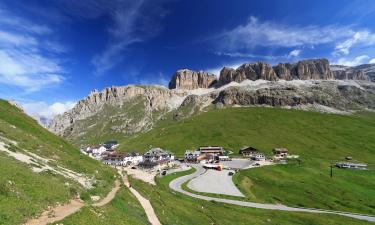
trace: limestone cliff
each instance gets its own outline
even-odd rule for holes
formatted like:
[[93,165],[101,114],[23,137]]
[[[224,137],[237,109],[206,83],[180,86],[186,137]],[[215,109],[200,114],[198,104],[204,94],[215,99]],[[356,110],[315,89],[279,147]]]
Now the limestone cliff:
[[291,80],[295,79],[304,80],[331,80],[335,78],[331,72],[329,63],[327,59],[312,59],[310,60],[303,60],[293,64],[288,63],[284,64],[281,63],[273,67],[269,64],[263,62],[251,63],[247,63],[240,66],[239,68],[235,69],[225,67],[221,70],[219,79],[221,85],[229,83],[233,81],[237,82],[241,82],[246,79],[253,80],[262,79],[264,80],[275,81],[280,79],[285,80]]
[[208,88],[212,86],[216,83],[217,80],[215,75],[205,72],[200,71],[198,72],[186,69],[182,69],[184,70],[179,70],[173,75],[169,84],[169,88],[172,89],[180,89],[191,90],[201,88]]

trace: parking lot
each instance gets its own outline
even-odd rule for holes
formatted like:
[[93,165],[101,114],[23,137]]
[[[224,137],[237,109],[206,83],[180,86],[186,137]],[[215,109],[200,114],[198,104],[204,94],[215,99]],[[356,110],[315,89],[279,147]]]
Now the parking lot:
[[239,191],[235,185],[232,180],[232,176],[228,175],[229,172],[235,172],[232,170],[225,170],[221,171],[213,170],[207,170],[205,173],[193,179],[188,183],[188,187],[194,191],[210,193],[221,194],[227,195],[244,197],[244,195]]

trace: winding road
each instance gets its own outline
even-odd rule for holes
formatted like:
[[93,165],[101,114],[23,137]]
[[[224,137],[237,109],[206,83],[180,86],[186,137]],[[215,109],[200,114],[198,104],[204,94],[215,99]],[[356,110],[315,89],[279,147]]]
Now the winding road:
[[183,190],[182,185],[186,182],[200,175],[205,172],[205,169],[200,166],[196,165],[192,165],[196,170],[194,173],[184,176],[177,178],[169,183],[169,187],[173,190],[189,196],[195,198],[208,201],[213,201],[225,203],[235,205],[254,208],[264,209],[285,211],[294,212],[302,212],[315,213],[330,214],[339,215],[353,218],[373,222],[375,222],[375,216],[357,214],[353,213],[334,211],[319,209],[302,208],[290,207],[284,205],[266,204],[252,202],[248,202],[236,200],[218,198],[214,197],[205,196],[196,194]]

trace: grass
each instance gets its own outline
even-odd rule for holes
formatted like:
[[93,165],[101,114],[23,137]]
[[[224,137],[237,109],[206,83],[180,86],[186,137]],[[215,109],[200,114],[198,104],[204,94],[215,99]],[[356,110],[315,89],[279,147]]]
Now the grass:
[[68,217],[63,220],[56,223],[56,224],[73,225],[104,225],[108,224],[125,225],[136,225],[149,224],[147,217],[142,207],[138,201],[130,192],[127,188],[122,187],[111,202],[106,205],[102,207],[98,207],[86,206],[76,213]]
[[354,224],[371,224],[366,222],[339,216],[318,214],[301,213],[266,210],[235,206],[215,202],[211,202],[195,199],[175,192],[169,189],[168,185],[170,181],[180,176],[188,174],[192,172],[191,170],[169,175],[156,179],[157,187],[135,179],[131,179],[132,186],[140,192],[145,197],[150,200],[153,207],[161,223],[165,225],[200,224],[230,225],[233,224],[292,224],[312,224],[316,225],[321,224]]
[[62,139],[52,134],[42,127],[33,119],[29,117],[17,108],[11,105],[6,101],[0,99],[0,137],[8,139],[17,142],[17,145],[11,145],[10,150],[15,152],[26,150],[42,157],[55,160],[49,164],[52,166],[58,165],[86,175],[95,179],[96,181],[93,188],[89,190],[85,189],[76,182],[54,174],[48,171],[37,173],[32,172],[31,167],[24,163],[9,157],[6,153],[0,152],[0,224],[19,224],[23,222],[28,218],[37,216],[49,206],[65,202],[79,194],[84,195],[94,195],[105,196],[113,186],[115,170],[105,166],[100,163],[80,154],[78,149]]
[[[291,161],[286,165],[269,166],[242,171],[234,176],[235,183],[248,199],[252,201],[267,203],[280,203],[292,206],[320,208],[370,214],[375,214],[375,152],[375,117],[373,113],[364,113],[352,115],[339,115],[270,108],[254,108],[233,108],[216,110],[205,113],[177,122],[165,122],[147,133],[136,135],[124,140],[120,145],[123,151],[135,149],[147,150],[150,145],[165,148],[182,156],[186,149],[194,149],[202,145],[219,145],[236,153],[243,145],[249,145],[257,148],[266,155],[271,156],[271,150],[276,147],[287,147],[291,154],[296,154],[300,156],[301,164]],[[352,156],[354,161],[368,163],[370,170],[366,171],[359,171],[334,169],[334,176],[330,179],[330,165],[338,161],[343,161],[346,156]]]

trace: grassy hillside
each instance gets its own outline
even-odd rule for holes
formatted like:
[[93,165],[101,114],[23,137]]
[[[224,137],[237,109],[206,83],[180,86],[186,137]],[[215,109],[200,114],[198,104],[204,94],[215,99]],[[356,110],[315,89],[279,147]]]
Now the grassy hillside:
[[[30,164],[17,160],[4,151],[0,151],[0,224],[17,224],[21,223],[27,219],[38,215],[49,206],[58,203],[62,203],[80,194],[85,196],[94,195],[104,196],[111,189],[114,179],[114,171],[108,167],[103,166],[102,164],[80,154],[78,149],[39,126],[37,122],[6,101],[0,99],[0,141],[5,144],[7,149],[11,152],[29,156],[35,155],[50,160],[44,164],[61,171],[61,167],[65,168],[88,177],[96,181],[91,189],[86,189],[75,180],[57,174],[51,170],[47,170],[40,172],[33,172],[33,168]],[[33,157],[36,163],[40,160]]]
[[130,135],[140,131],[149,129],[151,126],[160,115],[167,112],[155,110],[153,110],[152,113],[147,110],[146,109],[148,102],[144,97],[135,97],[130,101],[125,103],[124,106],[114,106],[106,103],[97,114],[82,120],[76,120],[69,131],[69,128],[63,136],[77,146],[84,144],[98,144],[109,140],[116,139],[120,140]]
[[56,223],[56,224],[73,225],[103,225],[107,224],[126,225],[136,225],[149,224],[147,217],[142,207],[138,201],[130,192],[127,188],[121,188],[114,199],[107,205],[102,207],[85,207],[78,212],[68,217],[63,220]]
[[[299,111],[268,108],[231,108],[229,109],[215,110],[189,118],[180,122],[167,122],[146,133],[131,137],[122,143],[121,148],[129,151],[134,149],[145,150],[151,145],[168,149],[180,155],[187,149],[193,149],[202,145],[220,145],[236,153],[241,146],[248,145],[255,147],[267,155],[271,155],[271,150],[276,147],[287,147],[291,154],[296,154],[300,156],[301,164],[291,161],[289,165],[280,165],[242,171],[233,178],[243,193],[252,201],[263,202],[281,203],[296,206],[323,208],[364,213],[375,214],[375,122],[375,114],[370,113],[348,116]],[[331,163],[344,160],[347,155],[353,156],[353,160],[369,164],[371,170],[365,171],[335,170],[332,180],[329,175]]]
[[337,224],[371,224],[366,222],[339,216],[329,215],[321,215],[306,213],[300,213],[265,210],[243,207],[228,205],[220,203],[210,202],[199,200],[171,191],[168,186],[169,182],[179,176],[190,172],[188,171],[177,174],[170,175],[157,179],[157,186],[150,185],[141,181],[133,179],[131,181],[133,186],[144,196],[150,200],[161,223],[165,225],[185,225],[195,224],[208,225],[212,224],[219,225],[227,225],[236,224],[240,225],[251,224],[275,224],[306,224],[323,225],[328,224],[332,225]]

